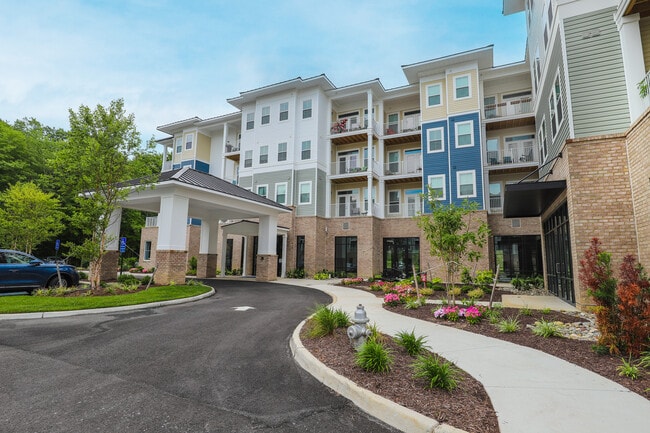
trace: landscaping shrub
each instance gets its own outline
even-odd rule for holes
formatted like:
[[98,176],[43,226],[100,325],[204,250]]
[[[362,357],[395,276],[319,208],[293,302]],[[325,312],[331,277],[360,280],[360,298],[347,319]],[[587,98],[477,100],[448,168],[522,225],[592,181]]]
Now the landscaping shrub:
[[365,370],[370,372],[381,373],[385,373],[390,371],[393,362],[393,358],[389,349],[385,347],[382,343],[373,339],[369,339],[362,345],[356,353],[355,358],[356,364]]
[[413,365],[415,377],[426,379],[428,388],[438,388],[450,391],[456,388],[458,385],[459,370],[451,363],[442,359],[433,353],[428,355],[420,355]]
[[334,330],[340,327],[345,327],[349,325],[350,321],[349,315],[341,310],[340,309],[334,310],[324,305],[318,305],[315,309],[311,321],[312,326],[309,332],[310,338],[315,338],[333,334]]
[[562,336],[560,332],[559,327],[555,322],[551,322],[541,319],[540,321],[536,321],[531,331],[536,335],[546,338]]
[[399,332],[394,339],[395,342],[406,350],[407,353],[411,356],[415,356],[421,354],[425,350],[426,346],[426,338],[423,336],[415,337],[414,330],[410,332],[403,331]]
[[476,275],[475,282],[478,285],[484,290],[489,290],[494,282],[494,273],[490,270],[486,270],[482,271],[478,271]]
[[316,273],[313,278],[316,280],[325,280],[330,278],[330,272],[324,269],[321,271]]
[[620,376],[624,376],[636,381],[638,377],[640,372],[638,366],[634,365],[631,361],[631,359],[627,361],[623,358],[621,358],[622,364],[616,368]]
[[481,288],[477,288],[467,292],[467,296],[471,299],[475,301],[479,299],[484,296],[484,292]]
[[354,277],[356,278],[344,278],[341,282],[342,284],[347,286],[352,285],[357,285],[363,282],[364,281],[363,278],[359,277]]
[[305,272],[303,268],[298,268],[300,269],[291,270],[287,271],[287,278],[291,278],[300,279],[305,278]]
[[138,280],[135,276],[128,274],[123,274],[119,276],[118,275],[117,282],[123,285],[134,285],[138,286],[140,284],[140,280]]
[[516,332],[521,328],[520,323],[517,317],[507,317],[509,318],[504,318],[500,320],[496,323],[497,330],[501,333],[512,333]]

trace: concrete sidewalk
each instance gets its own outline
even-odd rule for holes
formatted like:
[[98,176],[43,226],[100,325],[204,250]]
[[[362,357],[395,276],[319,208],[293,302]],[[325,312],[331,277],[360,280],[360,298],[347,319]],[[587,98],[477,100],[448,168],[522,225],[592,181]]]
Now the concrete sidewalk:
[[334,298],[333,307],[342,309],[352,315],[358,304],[363,304],[371,323],[375,323],[383,333],[394,335],[399,332],[414,330],[416,335],[424,335],[432,351],[443,356],[457,365],[482,383],[497,413],[501,433],[532,433],[541,432],[576,433],[649,431],[650,401],[601,376],[543,352],[504,341],[388,312],[382,308],[382,299],[360,290],[331,285],[331,281],[298,280],[284,279],[278,283],[306,286],[326,292]]

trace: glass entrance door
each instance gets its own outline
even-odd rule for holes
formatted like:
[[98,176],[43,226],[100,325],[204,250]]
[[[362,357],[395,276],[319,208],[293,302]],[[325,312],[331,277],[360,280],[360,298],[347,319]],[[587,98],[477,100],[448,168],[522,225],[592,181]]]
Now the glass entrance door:
[[575,305],[575,295],[573,281],[570,240],[568,208],[565,202],[559,209],[543,222],[546,256],[546,273],[549,291],[564,300]]

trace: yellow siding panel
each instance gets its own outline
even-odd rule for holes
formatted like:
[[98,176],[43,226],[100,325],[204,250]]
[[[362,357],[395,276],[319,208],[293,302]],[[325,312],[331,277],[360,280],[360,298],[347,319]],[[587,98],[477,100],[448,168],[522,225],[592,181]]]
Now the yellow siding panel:
[[[463,71],[448,75],[447,84],[447,95],[449,95],[448,101],[449,105],[449,114],[470,112],[471,111],[476,111],[480,108],[479,100],[478,77],[476,68],[471,70]],[[469,74],[470,80],[470,97],[462,99],[456,100],[454,90],[454,78]]]
[[[421,103],[421,117],[423,122],[428,121],[446,118],[447,114],[447,106],[446,106],[448,99],[445,90],[445,81],[443,80],[422,82],[420,86]],[[427,108],[427,87],[436,84],[441,84],[441,99],[442,105],[429,108]]]
[[210,157],[211,141],[210,137],[200,133],[198,133],[198,139],[197,148],[196,159],[206,162],[210,162]]
[[[196,151],[196,132],[191,132],[189,133],[184,133],[183,136],[183,142],[182,140],[183,150],[181,156],[183,161],[195,159]],[[188,150],[186,148],[187,138],[191,135],[192,137],[192,148]]]

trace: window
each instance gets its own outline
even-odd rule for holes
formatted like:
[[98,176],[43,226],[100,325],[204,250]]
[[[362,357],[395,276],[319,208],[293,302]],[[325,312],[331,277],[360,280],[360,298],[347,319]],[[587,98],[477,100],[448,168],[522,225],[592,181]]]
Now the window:
[[152,243],[151,241],[147,241],[145,242],[144,255],[144,260],[147,261],[151,259],[151,253]]
[[389,199],[388,212],[391,214],[395,214],[400,212],[400,191],[398,190],[392,190],[394,191],[389,191]]
[[287,183],[280,183],[276,184],[276,196],[275,201],[280,204],[286,204],[287,192]]
[[455,124],[456,134],[456,147],[469,147],[473,146],[473,133],[472,135],[473,121],[469,121],[467,122],[460,122]]
[[442,105],[441,92],[441,84],[431,85],[426,87],[427,97],[427,107],[432,107]]
[[279,119],[281,121],[287,120],[289,116],[289,107],[288,102],[285,102],[280,104],[280,108]]
[[554,82],[549,99],[550,121],[552,133],[552,137],[555,138],[558,132],[563,118],[562,107],[562,97],[560,84],[559,75],[557,75]]
[[[369,212],[368,195],[368,189],[364,187],[363,192],[364,207],[363,210],[365,213]],[[371,196],[373,206],[374,205],[376,201],[376,190],[374,186],[372,189]]]
[[502,186],[500,182],[493,182],[495,183],[490,183],[489,188],[489,195],[490,211],[500,211],[502,207],[501,192]]
[[261,123],[262,125],[269,124],[270,122],[270,107],[268,106],[262,108],[262,112]]
[[304,269],[305,247],[305,235],[301,235],[296,237],[296,269]]
[[461,171],[457,172],[457,181],[458,185],[457,196],[460,198],[472,197],[476,197],[475,178],[475,173],[474,169],[469,171]]
[[264,197],[267,197],[268,185],[258,185],[257,188],[257,194]]
[[247,168],[252,167],[253,150],[246,150],[244,154],[244,167]]
[[181,153],[182,151],[182,137],[178,137],[176,140],[176,153]]
[[541,159],[542,162],[546,161],[546,159],[548,155],[546,136],[545,119],[543,118],[540,125],[539,134],[539,142],[540,147]]
[[400,151],[392,151],[388,153],[388,170],[387,174],[389,175],[394,174],[399,174],[400,172]]
[[312,101],[313,100],[309,99],[303,101],[302,116],[303,119],[311,118],[312,116]]
[[249,130],[254,129],[254,113],[248,113],[246,119],[246,130]]
[[395,134],[399,132],[399,113],[390,113],[392,114],[388,114],[387,122],[387,126],[386,133],[389,134]]
[[260,164],[264,164],[268,163],[268,145],[262,145],[264,146],[260,146],[260,150],[259,161]]
[[307,160],[311,158],[311,141],[303,141],[302,144],[301,159],[303,160]]
[[302,204],[310,204],[311,202],[311,181],[306,181],[308,182],[300,182],[299,185],[299,203]]
[[427,137],[428,149],[427,147],[429,153],[438,152],[444,152],[444,142],[443,138],[444,128],[433,128],[428,130],[427,131]]
[[193,141],[193,134],[187,134],[185,137],[185,150],[190,150],[192,149]]
[[468,74],[463,76],[455,77],[454,81],[455,95],[455,99],[461,99],[471,97],[470,90],[469,82],[470,78]]
[[287,159],[287,144],[288,143],[284,142],[278,144],[278,153],[277,160],[280,161],[286,161]]
[[428,176],[428,183],[431,192],[433,196],[436,200],[446,200],[445,174],[441,175],[432,175]]
[[557,126],[557,121],[555,109],[555,104],[553,94],[551,94],[549,98],[549,120],[553,139],[557,134],[558,129]]

